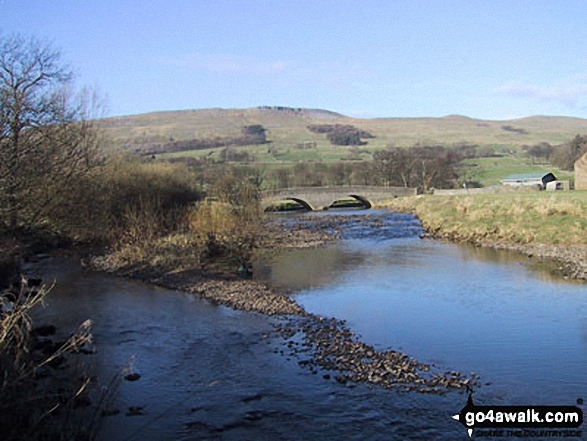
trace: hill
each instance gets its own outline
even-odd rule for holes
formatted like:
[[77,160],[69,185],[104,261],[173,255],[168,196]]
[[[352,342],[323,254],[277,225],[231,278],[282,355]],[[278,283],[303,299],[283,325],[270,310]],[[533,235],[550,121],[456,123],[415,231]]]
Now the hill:
[[[375,150],[383,148],[391,144],[398,146],[411,146],[417,143],[450,145],[464,143],[491,147],[497,150],[508,149],[545,142],[555,145],[568,141],[578,133],[587,134],[587,120],[568,117],[534,116],[527,118],[500,121],[472,119],[464,116],[454,115],[438,118],[386,118],[364,119],[353,118],[326,110],[263,106],[258,108],[240,109],[209,109],[159,112],[103,119],[100,123],[115,147],[133,151],[142,146],[197,139],[214,139],[234,138],[241,135],[242,127],[259,124],[265,128],[269,144],[243,147],[260,162],[296,161],[302,159],[344,159],[349,153],[349,146],[332,146],[323,134],[314,133],[307,129],[309,125],[332,124],[351,125],[374,136],[354,154],[356,159],[369,156]],[[173,156],[195,156],[214,154],[220,149],[214,149],[178,152],[167,154]]]
[[[296,138],[303,137],[307,125],[318,123],[324,120],[346,120],[346,117],[338,113],[315,109],[267,108],[237,109],[219,109],[213,109],[155,112],[144,114],[103,119],[99,122],[111,138],[119,143],[138,144],[149,142],[166,142],[171,139],[178,140],[185,140],[197,138],[206,138],[238,136],[241,132],[242,126],[260,124],[273,134],[273,140],[287,139],[287,134],[293,134]],[[308,132],[310,139],[312,134]]]

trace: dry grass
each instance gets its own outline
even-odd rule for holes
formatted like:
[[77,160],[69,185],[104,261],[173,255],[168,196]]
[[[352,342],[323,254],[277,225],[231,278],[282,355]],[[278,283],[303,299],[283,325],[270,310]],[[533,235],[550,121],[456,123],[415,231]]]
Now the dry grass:
[[201,203],[189,216],[190,231],[199,243],[204,244],[208,257],[225,256],[242,264],[250,262],[252,252],[256,245],[258,236],[261,232],[260,215],[257,205],[239,205],[216,202],[214,203]]
[[388,208],[415,213],[422,221],[427,230],[458,239],[477,242],[494,241],[521,244],[535,243],[540,244],[569,245],[587,244],[587,192],[521,192],[447,197],[435,196],[423,196],[411,198],[399,198],[380,205]]
[[[153,236],[146,231],[144,237],[137,228],[137,234],[132,240],[120,241],[109,255],[93,258],[93,265],[100,269],[110,271],[135,272],[145,271],[153,276],[170,272],[201,268],[205,265],[211,264],[230,267],[233,271],[236,264],[248,264],[260,233],[260,216],[255,206],[244,206],[223,202],[204,201],[195,205],[185,217],[185,223],[179,228],[170,233],[159,236]],[[141,216],[137,216],[137,227],[141,225]]]
[[96,435],[97,420],[85,421],[81,420],[74,410],[87,392],[90,382],[89,378],[71,370],[65,372],[65,378],[60,381],[54,368],[58,361],[67,354],[77,351],[91,341],[91,322],[87,321],[82,324],[76,333],[63,343],[48,351],[37,350],[34,346],[33,325],[30,311],[42,304],[50,288],[29,289],[23,282],[19,291],[12,294],[3,293],[0,311],[0,430],[3,440],[18,440],[71,439],[90,440]]
[[58,208],[51,228],[75,240],[127,241],[148,240],[172,230],[182,221],[185,211],[200,195],[195,182],[195,178],[185,165],[158,162],[154,163],[116,158],[106,164],[95,168],[77,184],[63,200]]
[[[306,127],[311,124],[350,124],[374,134],[377,138],[369,140],[368,149],[384,148],[390,143],[400,146],[411,146],[416,143],[451,144],[463,142],[484,145],[519,147],[525,144],[530,145],[545,141],[555,145],[570,140],[578,133],[587,133],[587,121],[575,118],[549,117],[536,117],[507,121],[486,121],[457,116],[438,118],[389,118],[367,119],[351,118],[336,114],[317,111],[292,112],[262,109],[203,109],[190,111],[160,112],[102,120],[102,125],[108,135],[118,147],[136,142],[167,142],[172,138],[176,140],[196,138],[211,138],[215,136],[239,136],[242,125],[261,124],[268,130],[268,137],[276,148],[281,150],[294,149],[301,143],[317,141],[319,153],[324,155],[330,150],[348,150],[348,148],[332,146],[325,140],[325,136],[310,132]],[[503,130],[504,124],[527,130],[527,135]]]
[[200,268],[205,252],[203,245],[196,241],[189,233],[175,233],[155,239],[151,242],[139,241],[132,243],[120,243],[106,255],[94,257],[91,262],[92,267],[99,270],[129,274],[139,275],[143,273],[154,279],[159,275],[172,271],[179,271],[190,268]]

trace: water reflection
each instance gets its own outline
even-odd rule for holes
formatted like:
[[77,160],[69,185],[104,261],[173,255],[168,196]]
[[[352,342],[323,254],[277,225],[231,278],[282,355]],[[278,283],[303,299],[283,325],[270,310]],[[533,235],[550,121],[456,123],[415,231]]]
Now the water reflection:
[[[465,397],[456,393],[441,397],[405,394],[360,385],[352,389],[299,368],[296,360],[282,356],[280,340],[264,337],[270,331],[273,318],[216,307],[189,296],[135,282],[82,271],[76,265],[57,263],[45,267],[45,275],[59,282],[40,318],[55,324],[66,334],[85,319],[92,318],[98,353],[90,357],[96,373],[105,381],[134,355],[135,368],[142,376],[138,382],[122,384],[116,404],[122,413],[105,419],[102,440],[227,439],[323,440],[390,439],[465,439],[462,426],[449,418],[465,404]],[[255,274],[285,290],[297,292],[296,298],[310,311],[347,320],[364,340],[381,348],[391,347],[403,350],[422,361],[435,363],[445,368],[481,374],[484,381],[493,383],[475,394],[477,404],[572,404],[585,393],[585,367],[587,363],[587,285],[564,283],[552,277],[539,278],[527,260],[512,253],[465,247],[418,239],[418,229],[412,217],[372,221],[368,228],[362,220],[349,218],[349,239],[326,249],[291,251],[256,262]],[[127,417],[124,413],[129,406],[144,406],[145,416]],[[391,224],[401,231],[388,232]]]
[[532,270],[534,276],[543,280],[552,281],[560,283],[569,283],[581,285],[585,282],[565,278],[560,270],[560,264],[553,260],[547,259],[529,258],[523,254],[505,250],[498,250],[489,248],[477,247],[470,245],[461,245],[460,248],[466,259],[475,259],[486,262],[511,265],[515,267],[528,268]]
[[[584,344],[584,324],[587,319],[587,285],[561,283],[554,278],[542,278],[515,254],[415,239],[401,239],[382,242],[364,240],[344,242],[334,247],[338,261],[346,261],[340,254],[352,256],[353,266],[321,266],[324,272],[332,271],[332,283],[299,291],[295,298],[309,311],[348,320],[352,328],[359,332],[367,342],[383,347],[399,348],[422,360],[453,367],[466,372],[475,371],[494,384],[490,392],[498,394],[504,401],[543,402],[556,399],[562,403],[574,402],[577,390],[585,387],[584,367],[587,362],[587,350]],[[297,264],[296,271],[301,273],[317,264],[309,260],[311,251],[301,252],[285,260],[283,273]],[[273,261],[273,271],[280,274],[281,261]]]
[[315,228],[317,218],[323,228],[336,230],[345,242],[357,244],[354,248],[328,247],[309,250],[295,249],[284,251],[277,255],[273,254],[261,255],[255,263],[253,271],[256,279],[269,283],[274,288],[289,292],[312,288],[332,283],[346,271],[352,271],[358,268],[367,268],[381,264],[417,264],[410,254],[403,253],[395,255],[391,254],[387,255],[373,252],[373,249],[391,239],[414,238],[419,237],[423,232],[421,224],[414,215],[380,210],[372,210],[362,214],[340,211],[314,212],[304,216],[290,216],[282,218],[283,228]]
[[288,250],[276,256],[258,259],[255,263],[253,272],[256,279],[269,283],[274,288],[290,292],[322,286],[333,282],[345,271],[363,265],[369,255],[363,251],[349,252],[337,247],[328,247],[313,250],[309,254],[306,250],[296,249]]
[[[57,279],[57,286],[48,298],[48,307],[37,316],[39,323],[46,321],[56,324],[64,335],[88,317],[93,320],[97,353],[85,358],[103,385],[107,385],[111,377],[132,358],[135,370],[142,375],[138,382],[122,382],[112,406],[121,413],[101,419],[102,430],[98,439],[106,441],[129,440],[288,440],[429,439],[452,440],[462,435],[462,426],[446,416],[462,407],[466,398],[457,393],[444,397],[404,394],[360,385],[350,388],[300,368],[295,360],[279,354],[283,347],[279,338],[264,338],[270,331],[273,319],[257,314],[238,312],[214,306],[194,297],[132,281],[81,271],[77,265],[55,261],[43,269],[45,277]],[[144,415],[126,416],[127,408],[143,407]]]

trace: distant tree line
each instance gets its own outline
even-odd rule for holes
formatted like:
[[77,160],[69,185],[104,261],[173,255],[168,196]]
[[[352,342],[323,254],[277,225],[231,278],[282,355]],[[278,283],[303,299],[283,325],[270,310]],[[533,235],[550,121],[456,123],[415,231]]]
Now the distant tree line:
[[458,175],[456,166],[463,158],[457,150],[439,146],[417,146],[410,148],[391,147],[386,150],[377,151],[373,155],[373,172],[385,185],[411,187],[419,187],[425,190],[433,188],[452,188],[458,180]]
[[573,170],[575,162],[583,155],[587,152],[587,137],[577,134],[572,140],[557,146],[553,146],[548,143],[544,142],[531,146],[524,146],[523,148],[530,157],[543,161],[548,161],[550,164],[563,170]]
[[281,106],[258,106],[258,109],[269,110],[285,111],[292,112],[301,112],[304,110],[301,108],[296,108]]
[[471,148],[450,148],[439,146],[419,146],[408,148],[389,147],[388,149],[375,152],[372,161],[323,163],[305,162],[296,164],[292,167],[284,167],[273,170],[267,173],[265,183],[268,188],[280,188],[312,186],[370,185],[385,186],[418,187],[428,190],[432,188],[452,188],[460,186],[458,163],[465,157],[460,151],[472,153]]
[[248,125],[241,128],[242,136],[238,137],[218,137],[202,139],[181,140],[177,141],[173,140],[166,143],[158,143],[144,144],[135,150],[142,155],[151,155],[183,151],[198,150],[232,146],[239,146],[263,144],[267,143],[266,132],[265,128],[261,125]]
[[[391,145],[386,149],[373,152],[371,160],[355,161],[340,161],[331,163],[308,161],[264,171],[253,163],[245,167],[263,175],[263,188],[280,188],[314,186],[368,185],[418,187],[427,190],[434,188],[461,188],[466,175],[466,165],[461,162],[465,159],[503,156],[491,147],[466,144],[451,146],[429,145],[419,143],[411,147],[398,147]],[[572,170],[575,161],[587,151],[587,137],[578,135],[572,140],[556,147],[544,142],[523,148],[529,155],[543,160],[563,169]],[[214,175],[218,173],[221,165],[205,159],[183,158],[175,158],[174,161],[185,162],[201,176]],[[221,152],[221,162],[251,162],[255,158],[228,146]],[[471,186],[477,186],[477,183],[467,182]]]
[[519,134],[528,134],[528,131],[522,128],[516,128],[512,126],[508,125],[505,125],[501,126],[501,128],[506,131],[508,131]]
[[370,133],[350,125],[333,124],[335,125],[310,125],[306,127],[313,133],[323,134],[327,134],[327,137],[331,144],[343,146],[358,146],[368,144],[361,139],[367,139],[376,138]]
[[[253,162],[246,165],[230,165],[231,169],[237,167],[241,173],[253,173],[265,189],[287,188],[291,187],[361,185],[417,187],[427,190],[434,188],[460,188],[463,182],[465,169],[462,163],[463,159],[478,157],[484,155],[495,155],[493,149],[466,144],[448,147],[435,145],[417,144],[408,148],[392,147],[374,152],[371,160],[353,161],[322,162],[306,161],[267,170]],[[172,158],[170,162],[183,162],[200,178],[199,184],[203,189],[218,176],[223,174],[226,166],[222,162],[251,162],[253,158],[228,146],[221,153],[221,163],[205,158]]]

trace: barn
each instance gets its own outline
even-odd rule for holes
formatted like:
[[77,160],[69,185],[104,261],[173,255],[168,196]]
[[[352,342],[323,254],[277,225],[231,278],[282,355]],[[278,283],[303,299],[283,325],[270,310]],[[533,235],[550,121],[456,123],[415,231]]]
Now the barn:
[[510,175],[502,179],[501,181],[503,185],[514,186],[535,186],[539,185],[541,188],[545,188],[547,183],[557,180],[553,173],[549,173],[527,174],[518,174]]

